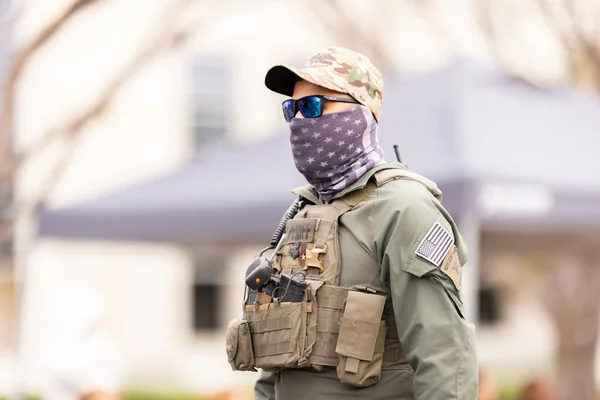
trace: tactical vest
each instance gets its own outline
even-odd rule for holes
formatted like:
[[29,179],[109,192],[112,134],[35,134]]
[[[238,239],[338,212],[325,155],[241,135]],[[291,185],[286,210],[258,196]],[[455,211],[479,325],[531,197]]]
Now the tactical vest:
[[228,329],[227,350],[233,370],[252,370],[256,367],[268,370],[278,370],[288,368],[308,368],[319,370],[325,367],[337,367],[339,380],[352,386],[363,387],[378,383],[382,370],[404,369],[409,367],[398,338],[391,300],[386,295],[368,287],[340,287],[341,262],[338,226],[340,217],[366,198],[373,191],[394,179],[412,179],[425,185],[434,196],[441,200],[441,193],[433,182],[408,170],[386,169],[376,172],[366,186],[328,204],[307,204],[286,225],[285,234],[273,264],[274,275],[286,274],[300,276],[307,284],[301,302],[277,302],[280,293],[269,303],[244,304],[244,319],[232,321]]

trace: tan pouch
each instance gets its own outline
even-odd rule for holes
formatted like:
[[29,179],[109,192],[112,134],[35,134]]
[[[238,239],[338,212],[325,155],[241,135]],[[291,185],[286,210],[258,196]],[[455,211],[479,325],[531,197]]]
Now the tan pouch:
[[226,349],[228,357],[228,360],[233,370],[242,371],[255,371],[254,364],[254,356],[249,326],[247,321],[242,319],[234,319],[229,324],[227,328],[226,341]]
[[306,322],[306,303],[270,303],[253,309],[246,308],[245,316],[249,323],[254,351],[255,367],[266,369],[290,367],[296,366],[300,357],[304,345]]
[[285,368],[292,368],[307,367],[309,363],[308,358],[312,350],[316,334],[316,291],[323,285],[322,281],[307,280],[303,302],[291,303],[287,302],[266,304],[258,306],[246,306],[244,317],[249,323],[254,353],[255,367],[267,370]]
[[367,387],[379,382],[381,375],[381,370],[383,359],[383,353],[387,328],[381,319],[386,299],[385,296],[357,291],[349,291],[339,333],[336,350],[340,357],[337,367],[337,375],[341,382],[356,387]]

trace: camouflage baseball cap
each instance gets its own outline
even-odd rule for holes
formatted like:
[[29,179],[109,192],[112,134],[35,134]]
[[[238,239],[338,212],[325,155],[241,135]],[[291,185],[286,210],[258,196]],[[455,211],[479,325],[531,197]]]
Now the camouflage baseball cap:
[[283,65],[274,66],[267,73],[265,79],[265,85],[272,91],[292,97],[295,83],[302,79],[317,85],[339,92],[346,93],[371,110],[376,120],[379,121],[381,111],[383,94],[383,82],[382,75],[365,55],[340,47],[332,47],[311,57],[301,69]]

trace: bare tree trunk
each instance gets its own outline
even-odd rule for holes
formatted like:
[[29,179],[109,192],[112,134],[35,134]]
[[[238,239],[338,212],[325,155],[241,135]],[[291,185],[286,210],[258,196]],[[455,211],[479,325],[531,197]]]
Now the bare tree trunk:
[[551,261],[548,267],[547,304],[558,331],[558,347],[556,356],[558,385],[558,400],[597,400],[595,384],[595,357],[598,334],[600,291],[600,266],[585,255],[565,254]]

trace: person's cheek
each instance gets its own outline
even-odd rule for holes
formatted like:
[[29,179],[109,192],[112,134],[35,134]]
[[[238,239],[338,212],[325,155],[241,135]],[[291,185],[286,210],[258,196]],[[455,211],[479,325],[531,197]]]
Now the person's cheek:
[[336,112],[335,107],[335,103],[331,102],[326,102],[323,107],[323,113],[321,114],[327,114],[331,113]]

